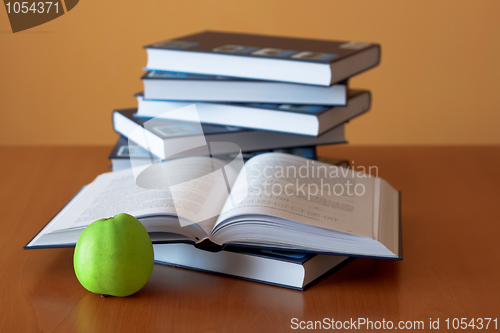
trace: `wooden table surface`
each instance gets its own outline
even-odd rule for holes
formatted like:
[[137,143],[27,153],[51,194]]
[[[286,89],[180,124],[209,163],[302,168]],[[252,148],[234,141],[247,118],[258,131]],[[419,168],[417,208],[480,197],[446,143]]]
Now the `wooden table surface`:
[[178,268],[155,265],[152,276],[144,288],[133,296],[124,298],[102,298],[85,290],[76,279],[73,269],[73,249],[21,250],[25,245],[75,193],[81,186],[93,180],[97,174],[107,171],[109,163],[107,157],[111,147],[0,147],[0,207],[1,211],[0,252],[0,332],[54,331],[59,332],[198,331],[278,332],[291,330],[292,318],[306,321],[330,318],[342,321],[361,318],[377,321],[422,321],[429,330],[429,319],[440,320],[440,329],[446,328],[445,318],[496,318],[500,316],[500,147],[384,147],[330,146],[319,149],[321,156],[344,158],[354,161],[354,166],[377,166],[379,174],[402,192],[402,206],[404,258],[402,262],[358,258],[303,292]]

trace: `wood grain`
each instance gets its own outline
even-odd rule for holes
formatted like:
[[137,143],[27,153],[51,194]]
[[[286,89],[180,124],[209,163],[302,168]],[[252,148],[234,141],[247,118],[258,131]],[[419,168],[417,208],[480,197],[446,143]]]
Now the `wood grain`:
[[358,259],[302,292],[177,268],[155,265],[151,279],[141,291],[131,297],[121,298],[102,298],[83,289],[74,275],[72,263],[73,249],[22,250],[22,248],[79,189],[108,168],[107,156],[111,147],[0,147],[0,207],[2,215],[0,234],[0,332],[35,331],[54,332],[203,331],[275,332],[290,331],[291,319],[308,320],[366,318],[373,320],[411,321],[423,320],[427,329],[429,319],[458,318],[496,317],[500,312],[500,254],[498,243],[500,232],[499,204],[500,194],[500,147],[363,147],[331,146],[320,149],[320,155],[348,159],[356,166],[377,166],[378,174],[402,192],[404,261],[400,262],[379,260]]

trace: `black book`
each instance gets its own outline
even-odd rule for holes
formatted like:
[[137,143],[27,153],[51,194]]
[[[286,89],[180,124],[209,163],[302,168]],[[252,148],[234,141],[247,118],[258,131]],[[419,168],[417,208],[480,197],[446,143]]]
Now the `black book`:
[[223,32],[207,31],[159,42],[145,46],[148,54],[147,69],[152,70],[158,70],[193,73],[230,76],[264,80],[279,81],[328,86],[346,79],[356,74],[378,65],[380,58],[380,45],[371,43],[347,41],[337,41],[306,39]]

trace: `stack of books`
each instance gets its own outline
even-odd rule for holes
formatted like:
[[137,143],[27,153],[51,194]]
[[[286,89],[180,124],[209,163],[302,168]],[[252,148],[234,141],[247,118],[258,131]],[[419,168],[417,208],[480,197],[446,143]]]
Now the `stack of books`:
[[[317,161],[316,145],[346,143],[344,129],[346,122],[370,110],[370,91],[349,88],[348,78],[378,65],[380,58],[380,45],[368,43],[313,40],[208,31],[145,46],[148,56],[143,92],[137,94],[138,108],[113,111],[113,127],[121,135],[110,156],[113,172],[103,174],[79,192],[25,248],[35,248],[74,246],[83,228],[96,219],[124,212],[137,216],[150,234],[154,245],[155,262],[231,276],[302,290],[328,272],[338,268],[355,256],[394,259],[402,258],[399,193],[381,178],[351,176],[348,170]],[[301,192],[306,183],[295,175],[266,175],[267,168],[288,169],[289,165],[299,170],[327,170],[344,174],[326,184],[317,177],[308,181],[328,187],[328,194]],[[167,189],[156,178],[144,176],[152,187],[139,188],[135,166],[153,170],[159,164],[162,172],[171,171],[181,186],[171,183]],[[181,147],[189,147],[201,133],[210,157],[189,154],[185,159]],[[234,145],[246,163],[245,168],[231,174],[224,165],[227,155],[235,154]],[[291,194],[261,192],[269,181],[297,191]],[[363,189],[363,195],[337,194],[335,190],[351,183]],[[211,211],[213,218],[195,221],[203,211]],[[213,186],[214,178],[221,176],[225,182],[224,186]],[[184,187],[187,182],[195,186],[191,190]],[[201,170],[211,170],[209,174],[200,174]],[[194,222],[184,226],[182,220]],[[215,145],[221,141],[230,145]],[[174,192],[181,195],[174,199]],[[346,163],[338,160],[334,164]]]
[[[110,156],[114,171],[130,167],[130,157],[143,158],[147,164],[151,154],[159,160],[167,159],[165,146],[178,146],[189,140],[189,133],[196,133],[191,113],[169,112],[194,104],[203,127],[203,133],[207,142],[233,142],[248,156],[263,152],[285,149],[292,154],[301,154],[305,157],[315,158],[315,147],[319,145],[346,143],[344,131],[345,123],[369,110],[372,96],[368,90],[348,89],[348,78],[377,65],[380,60],[380,46],[376,44],[299,39],[208,31],[144,46],[148,54],[147,71],[143,76],[144,92],[136,94],[138,102],[138,109],[115,110],[113,114],[114,130],[122,136],[118,141]],[[131,137],[132,133],[142,127],[146,133],[140,137],[150,137],[149,142]],[[145,121],[151,123],[153,117],[155,126],[144,126]],[[161,142],[152,145],[151,141]]]
[[[166,146],[149,144],[140,140],[135,140],[129,136],[140,127],[150,135],[158,137],[164,145],[182,145],[182,141],[188,139],[185,128],[191,128],[192,115],[180,112],[172,115],[171,111],[195,104],[207,143],[220,141],[236,143],[241,149],[245,160],[263,152],[278,151],[316,159],[316,145],[345,143],[344,123],[370,110],[370,91],[348,88],[348,78],[377,65],[380,60],[380,45],[366,43],[310,40],[207,31],[145,46],[148,56],[147,71],[143,76],[144,92],[136,94],[139,108],[113,111],[114,130],[121,135],[110,156],[114,171],[130,167],[130,157],[135,157],[135,165],[140,165],[141,157],[147,165],[151,156],[158,160],[165,160]],[[164,263],[256,279],[271,282],[302,288],[319,276],[343,261],[347,257],[312,255],[282,252],[260,252],[224,251],[215,254],[186,245],[155,245],[156,261]],[[283,269],[278,264],[301,268],[311,266],[315,261],[322,262],[309,270],[318,272],[306,281],[304,276],[295,283],[273,280],[272,273]],[[255,264],[235,265],[244,259],[271,262],[272,269],[255,269]],[[144,123],[155,117],[155,125],[145,128]],[[288,278],[297,279],[298,274],[288,274]]]

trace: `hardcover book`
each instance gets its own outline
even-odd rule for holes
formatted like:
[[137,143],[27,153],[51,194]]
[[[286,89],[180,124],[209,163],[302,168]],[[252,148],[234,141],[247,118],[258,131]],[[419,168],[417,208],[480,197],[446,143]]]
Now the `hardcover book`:
[[[153,158],[154,162],[161,162],[156,156],[152,156],[146,149],[136,144],[131,144],[126,137],[120,136],[110,154],[108,158],[110,159],[113,171],[119,171],[132,167],[131,158],[134,159],[134,166],[145,166],[151,164],[151,158]],[[316,160],[317,158],[315,146],[310,146],[308,147],[298,147],[263,150],[247,152],[243,152],[242,156],[244,161],[246,161],[252,157],[262,154],[272,152],[277,152],[286,153],[310,159]],[[221,159],[234,159],[236,156],[232,154],[227,155],[219,155],[214,157]]]
[[[281,148],[288,148],[327,144],[345,143],[344,125],[342,124],[317,137],[278,132],[252,130],[229,126],[221,126],[203,123],[201,124],[202,130],[198,130],[198,124],[187,121],[152,119],[135,116],[135,109],[113,111],[113,122],[114,130],[131,141],[149,151],[161,160],[165,160],[170,156],[181,157],[177,151],[179,147],[186,146],[201,135],[207,143],[222,142],[228,142],[236,144],[243,152],[248,152]],[[211,145],[211,155],[222,155],[236,152],[233,145]],[[191,151],[185,151],[186,154],[193,155]]]
[[243,249],[227,249],[216,253],[202,250],[188,244],[177,243],[179,244],[154,244],[155,263],[229,276],[298,290],[303,290],[310,286],[328,273],[338,269],[348,262],[349,257],[328,255],[298,253],[279,251]]
[[149,71],[142,78],[144,86],[144,98],[151,100],[192,101],[219,102],[258,103],[327,105],[346,105],[347,85],[346,81],[328,87],[296,84],[292,83],[246,79],[223,76],[157,71]]
[[[318,136],[339,125],[370,110],[371,96],[369,91],[348,89],[347,106],[330,106],[283,104],[255,103],[224,103],[188,102],[147,100],[140,94],[136,95],[138,100],[138,106],[137,115],[150,118],[154,117],[182,121],[194,121],[198,120],[204,123],[232,126],[270,131],[275,131],[310,136]],[[191,113],[170,112],[193,104],[196,106],[198,119],[194,119]]]
[[226,76],[327,86],[341,81],[377,65],[380,60],[380,45],[372,43],[349,41],[333,41],[270,36],[236,33],[207,31],[159,42],[145,46],[148,56],[147,69]]
[[402,258],[399,193],[384,180],[367,174],[291,155],[278,153],[267,153],[252,158],[239,169],[236,164],[202,156],[195,156],[156,163],[141,171],[132,169],[102,174],[81,190],[24,248],[66,247],[75,245],[82,230],[93,221],[125,212],[137,217],[151,234],[151,238],[154,243],[186,242],[206,251],[218,252],[228,246],[239,248],[253,248],[297,252],[398,259]]

